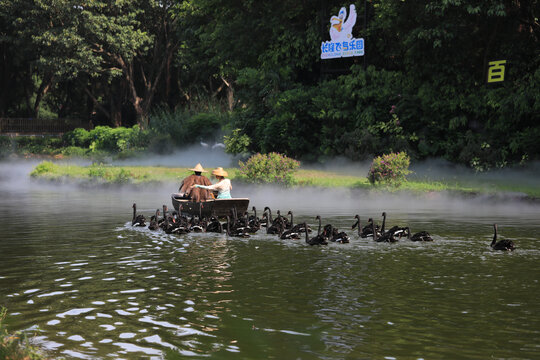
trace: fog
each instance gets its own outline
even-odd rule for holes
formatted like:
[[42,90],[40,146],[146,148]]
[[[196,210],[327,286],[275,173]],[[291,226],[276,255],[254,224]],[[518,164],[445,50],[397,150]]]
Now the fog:
[[[358,213],[365,219],[371,216],[379,216],[382,211],[402,217],[413,216],[421,216],[464,219],[471,218],[478,219],[526,217],[537,221],[540,216],[540,201],[526,200],[523,194],[465,195],[443,192],[435,192],[418,195],[400,191],[390,193],[386,192],[339,188],[330,189],[309,187],[295,188],[285,188],[273,186],[260,186],[243,184],[233,181],[233,197],[250,197],[250,208],[255,205],[260,214],[265,206],[271,207],[274,214],[279,209],[284,215],[289,210],[308,216],[323,214],[327,216],[353,216]],[[411,167],[414,173],[411,177],[431,180],[454,179],[463,179],[489,182],[511,179],[516,183],[527,185],[540,186],[540,167],[538,163],[532,164],[526,168],[508,169],[478,174],[469,169],[438,160],[431,160],[424,162],[416,163]],[[185,150],[180,150],[164,156],[150,156],[143,158],[113,162],[118,165],[131,165],[189,167],[195,166],[199,162],[208,170],[218,166],[228,167],[236,165],[238,161],[218,148],[214,149],[195,146]],[[69,181],[58,183],[48,183],[30,178],[29,174],[39,160],[0,161],[0,191],[57,191],[61,189],[62,193],[81,190],[81,186]],[[114,194],[121,194],[123,205],[127,207],[132,202],[137,202],[143,210],[153,211],[164,204],[170,205],[170,194],[178,190],[178,183],[138,185],[129,185],[114,187]],[[366,176],[370,163],[352,163],[340,158],[322,165],[306,164],[306,168],[329,170],[356,176]],[[108,192],[111,188],[90,187],[86,183],[85,192]]]
[[527,164],[527,166],[518,166],[492,170],[484,172],[479,172],[461,165],[453,164],[447,161],[439,159],[431,159],[414,163],[409,168],[414,172],[408,177],[412,179],[445,180],[454,179],[464,181],[469,181],[496,182],[501,181],[510,182],[516,185],[535,186],[540,187],[540,162],[532,162]]
[[220,144],[208,145],[203,146],[198,144],[182,149],[177,149],[168,154],[158,155],[149,155],[134,159],[121,160],[112,162],[116,165],[128,165],[151,166],[178,167],[194,167],[197,163],[201,163],[204,168],[212,168],[220,166],[225,168],[237,165],[237,160],[232,156],[224,152],[224,148]]

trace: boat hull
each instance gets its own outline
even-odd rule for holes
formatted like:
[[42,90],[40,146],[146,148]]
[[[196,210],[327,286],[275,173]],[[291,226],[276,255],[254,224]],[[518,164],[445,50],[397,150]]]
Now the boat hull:
[[182,207],[182,213],[186,213],[192,215],[200,215],[208,217],[213,216],[224,217],[231,214],[231,210],[236,209],[236,214],[242,214],[247,211],[249,204],[249,198],[243,198],[221,199],[216,199],[199,202],[194,202],[188,199],[181,198],[179,194],[172,193],[171,196],[172,203],[175,210],[179,211],[180,204]]

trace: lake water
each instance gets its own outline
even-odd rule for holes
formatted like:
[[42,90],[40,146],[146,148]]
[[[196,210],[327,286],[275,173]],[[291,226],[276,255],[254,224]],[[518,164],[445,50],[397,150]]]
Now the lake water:
[[[94,188],[36,183],[27,178],[32,164],[0,163],[0,305],[8,308],[8,326],[11,331],[27,330],[31,338],[53,358],[162,358],[207,357],[226,359],[363,359],[484,359],[488,358],[539,359],[540,351],[540,205],[503,198],[460,198],[437,194],[421,197],[403,195],[367,194],[345,190],[303,189],[289,190],[235,186],[233,196],[248,196],[260,214],[266,205],[283,213],[293,209],[296,222],[305,221],[316,227],[315,215],[350,234],[352,242],[313,248],[302,241],[284,241],[261,232],[245,240],[214,234],[169,235],[131,226],[132,204],[148,217],[164,204],[171,207],[169,195],[179,184],[134,188]],[[388,212],[387,224],[408,224],[413,231],[428,230],[436,240],[431,243],[416,243],[405,240],[390,245],[359,238],[351,228],[357,213],[364,223],[369,216],[381,221],[381,211]],[[493,234],[493,223],[498,223],[500,236],[514,240],[518,248],[513,253],[495,252],[489,247]]]

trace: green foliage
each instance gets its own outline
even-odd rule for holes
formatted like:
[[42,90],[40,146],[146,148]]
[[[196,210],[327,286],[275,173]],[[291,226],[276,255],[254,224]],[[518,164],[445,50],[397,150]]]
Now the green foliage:
[[104,165],[103,163],[93,163],[88,169],[88,175],[90,179],[97,181],[104,181],[112,183],[123,184],[130,183],[134,176],[132,172],[124,168],[116,168]]
[[12,152],[12,143],[10,138],[6,136],[0,136],[0,159],[7,156],[8,155]]
[[[216,136],[222,129],[242,129],[241,134],[228,136],[230,152],[266,153],[276,151],[296,159],[315,160],[343,156],[353,160],[372,158],[374,154],[405,151],[414,159],[441,157],[482,170],[539,159],[540,67],[538,13],[539,2],[436,0],[425,2],[393,0],[356,3],[359,17],[368,5],[368,28],[355,27],[353,36],[366,38],[366,67],[362,66],[363,58],[320,60],[319,51],[320,42],[328,39],[328,19],[344,5],[329,1],[318,4],[288,0],[276,2],[203,0],[160,3],[151,0],[106,2],[2,0],[0,68],[4,69],[2,83],[9,91],[1,96],[1,116],[35,116],[34,112],[86,118],[91,106],[100,125],[105,117],[134,124],[150,113],[151,132],[127,135],[127,130],[76,131],[63,137],[66,145],[89,148],[94,155],[105,151],[128,155],[146,147],[160,152]],[[507,59],[505,83],[486,85],[486,62]],[[56,154],[53,144],[19,145],[21,153]],[[327,71],[339,68],[338,75]]]
[[112,182],[122,184],[129,183],[133,177],[133,174],[129,171],[125,169],[121,168],[120,171],[113,175]]
[[92,137],[86,129],[82,128],[78,128],[71,131],[65,133],[62,138],[64,142],[68,145],[87,148],[89,147],[92,139]]
[[32,345],[29,340],[26,333],[22,332],[17,332],[14,334],[9,334],[4,322],[7,314],[7,309],[4,307],[0,307],[0,359],[23,360],[29,359],[30,360],[35,360],[44,359],[43,355],[38,348]]
[[62,147],[62,141],[60,138],[47,136],[21,136],[15,138],[16,148],[16,152],[23,155],[32,154],[53,155],[56,151]]
[[146,148],[150,141],[151,136],[149,131],[142,130],[136,125],[130,128],[122,127],[112,128],[108,126],[96,126],[93,130],[89,131],[81,128],[65,133],[62,138],[63,142],[69,146],[61,152],[65,155],[70,155],[77,156],[86,155],[86,151],[80,149],[87,148],[94,154],[99,151],[103,151],[111,153],[128,153]]
[[61,155],[68,157],[78,157],[83,158],[81,157],[86,157],[88,153],[88,149],[80,148],[82,147],[72,146],[67,146],[69,147],[62,148],[60,152]]
[[232,131],[231,135],[225,136],[224,137],[225,148],[225,152],[235,155],[243,153],[247,153],[251,140],[248,135],[242,134],[242,129],[236,129]]
[[52,162],[48,161],[44,161],[37,165],[34,169],[30,174],[30,176],[35,177],[37,177],[44,174],[57,172],[56,171],[58,170],[58,165],[57,165]]
[[105,178],[107,177],[107,170],[105,166],[103,164],[99,163],[93,163],[88,169],[88,175],[89,177],[94,179]]
[[213,138],[215,134],[219,131],[226,120],[227,115],[222,113],[215,112],[207,113],[193,113],[189,111],[178,111],[172,112],[161,108],[150,116],[150,128],[157,134],[169,136],[174,145],[179,146],[189,145],[204,139]]
[[245,163],[241,161],[239,162],[240,170],[239,178],[245,181],[255,183],[275,183],[287,185],[293,185],[295,182],[294,173],[300,165],[298,161],[287,157],[278,153],[273,152],[268,154],[256,154],[249,158]]
[[107,126],[98,126],[89,132],[89,138],[91,141],[89,147],[91,151],[102,150],[112,152],[119,152],[131,149],[140,149],[146,147],[148,144],[150,136],[149,131],[142,131],[139,126],[136,125],[130,128],[121,127],[115,128],[111,128]]
[[405,152],[400,152],[398,153],[391,153],[380,156],[373,159],[367,178],[371,184],[384,183],[394,185],[399,185],[406,180],[406,176],[412,172],[409,170],[410,158]]

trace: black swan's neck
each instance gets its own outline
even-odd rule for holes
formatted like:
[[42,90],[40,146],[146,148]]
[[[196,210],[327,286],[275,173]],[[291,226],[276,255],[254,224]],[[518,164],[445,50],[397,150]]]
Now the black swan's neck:
[[265,207],[264,210],[267,211],[268,211],[268,218],[267,218],[270,223],[271,223],[273,219],[272,220],[272,216],[271,209],[269,207]]
[[163,205],[163,215],[165,226],[168,226],[168,222],[167,211],[167,206]]
[[496,243],[497,239],[498,228],[497,230],[497,224],[494,224],[494,234],[493,239],[491,245],[492,248]]
[[230,223],[231,221],[230,216],[227,216],[227,235],[231,236],[229,235],[231,235],[230,228]]
[[371,218],[367,221],[371,224],[373,235],[373,240],[376,241],[377,239],[377,234],[375,225],[372,218]]

